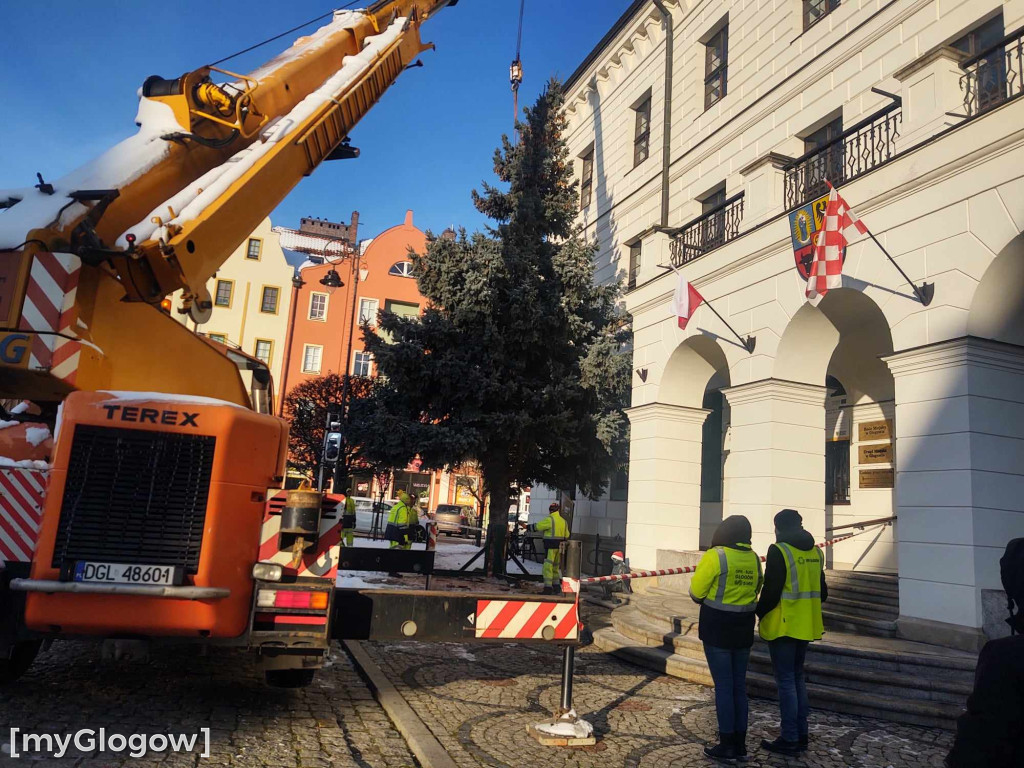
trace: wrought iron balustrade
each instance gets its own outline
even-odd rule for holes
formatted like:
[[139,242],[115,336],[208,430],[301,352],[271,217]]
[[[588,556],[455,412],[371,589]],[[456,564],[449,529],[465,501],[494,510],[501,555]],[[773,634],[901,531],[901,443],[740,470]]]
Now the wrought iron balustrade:
[[744,193],[741,192],[681,228],[673,239],[670,245],[670,263],[677,268],[724,244],[738,235],[743,215],[743,201]]
[[826,180],[836,186],[850,181],[895,157],[902,119],[901,103],[897,101],[859,122],[828,143],[803,155],[785,167],[785,203],[787,211],[829,192]]
[[1006,36],[994,46],[963,62],[960,66],[965,70],[960,80],[960,87],[964,94],[964,108],[968,117],[978,116],[1024,93],[1024,28]]

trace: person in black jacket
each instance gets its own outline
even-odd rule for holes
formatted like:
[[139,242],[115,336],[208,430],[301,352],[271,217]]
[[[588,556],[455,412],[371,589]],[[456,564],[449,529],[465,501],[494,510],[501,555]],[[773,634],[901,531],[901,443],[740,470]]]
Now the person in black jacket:
[[[783,509],[774,517],[776,543],[768,547],[763,588],[755,611],[759,619],[759,634],[768,644],[778,689],[780,712],[780,735],[775,741],[762,740],[761,747],[770,752],[787,755],[796,755],[808,749],[808,714],[809,708],[804,672],[804,663],[808,643],[822,636],[821,604],[828,596],[821,552],[816,548],[813,536],[803,528],[801,515],[794,509]],[[798,598],[783,602],[784,595],[792,592],[785,587],[789,578],[799,580],[813,579],[820,582],[818,594],[797,592]],[[783,547],[794,560],[788,567]],[[813,590],[814,584],[806,583],[800,590]],[[821,575],[814,578],[816,570]]]
[[958,718],[956,739],[946,761],[947,768],[1019,768],[1024,765],[1024,633],[1024,555],[1024,537],[1010,541],[1000,562],[1002,583],[1007,594],[1010,616],[1007,621],[1011,628],[1012,636],[988,641],[981,651],[976,670],[974,689],[968,699],[966,712]]
[[724,760],[746,759],[746,735],[748,720],[748,704],[746,690],[746,674],[754,630],[754,611],[758,591],[762,581],[761,561],[751,547],[751,525],[745,516],[729,516],[715,530],[710,549],[703,556],[694,573],[690,587],[690,597],[700,605],[698,632],[715,686],[716,711],[719,729],[719,743],[703,748],[707,756]]

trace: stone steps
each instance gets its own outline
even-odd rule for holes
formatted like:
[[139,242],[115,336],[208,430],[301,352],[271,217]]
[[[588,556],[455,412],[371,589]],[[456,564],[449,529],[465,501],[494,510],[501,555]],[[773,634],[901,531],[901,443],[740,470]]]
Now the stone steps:
[[[972,687],[976,659],[972,654],[884,637],[874,637],[829,630],[823,640],[810,644],[805,668],[813,703],[822,708],[930,727],[951,728]],[[635,595],[611,613],[612,625],[594,633],[598,646],[636,662],[697,683],[711,684],[697,630],[698,607],[679,593],[657,588],[644,595]],[[752,650],[748,685],[753,695],[774,697],[775,691],[767,646],[757,638]]]
[[[856,658],[847,663],[842,649],[810,645],[805,668],[809,681],[881,694],[944,702],[959,706],[971,691],[971,681],[951,679],[945,674],[936,675],[934,668],[926,670],[900,671],[897,664],[888,669],[863,665]],[[632,613],[627,607],[612,615],[612,626],[621,634],[650,647],[658,647],[700,662],[704,660],[703,646],[694,632],[681,635],[672,631],[666,622],[654,622],[634,609]],[[750,667],[771,677],[772,671],[767,645],[759,640],[752,649]]]
[[896,620],[899,615],[898,605],[882,604],[871,601],[863,601],[843,591],[842,596],[830,594],[825,606],[842,613],[856,615],[864,617],[891,620]]
[[[834,689],[808,681],[807,688],[811,705],[818,708],[932,728],[950,729],[954,727],[953,720],[959,712],[959,707],[938,703],[896,699],[863,692]],[[604,628],[595,633],[595,644],[604,650],[626,660],[656,671],[693,682],[708,685],[712,684],[706,665],[689,658],[679,656],[663,649],[640,645],[610,628]],[[755,671],[749,671],[747,678],[748,693],[754,697],[776,698],[774,681],[771,677]]]
[[[895,620],[879,619],[853,613],[849,613],[823,606],[822,613],[824,624],[826,628],[872,636],[893,638],[897,637],[897,626]],[[826,605],[831,605],[831,599]]]

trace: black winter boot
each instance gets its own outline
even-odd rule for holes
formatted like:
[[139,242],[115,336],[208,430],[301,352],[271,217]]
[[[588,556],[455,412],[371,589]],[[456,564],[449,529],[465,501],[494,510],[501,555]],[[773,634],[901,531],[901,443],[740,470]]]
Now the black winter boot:
[[746,731],[742,731],[740,732],[736,732],[733,736],[733,743],[738,760],[743,761],[747,761],[746,735]]
[[797,756],[800,752],[800,746],[798,741],[788,741],[780,736],[772,742],[762,738],[761,745],[762,748],[772,753],[790,756]]
[[703,751],[705,755],[714,759],[732,762],[736,760],[737,756],[736,750],[733,742],[735,734],[720,733],[719,734],[719,743],[712,747],[705,746]]
[[801,752],[808,750],[809,746],[809,737],[806,733],[798,737],[799,748]]

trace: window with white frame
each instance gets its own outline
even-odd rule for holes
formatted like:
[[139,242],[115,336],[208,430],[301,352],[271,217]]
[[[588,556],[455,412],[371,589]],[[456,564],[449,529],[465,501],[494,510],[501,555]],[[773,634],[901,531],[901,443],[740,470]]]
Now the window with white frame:
[[323,347],[319,345],[306,344],[303,349],[302,372],[309,374],[319,374],[321,371],[321,366]]
[[360,299],[359,318],[359,325],[368,325],[371,327],[376,327],[379,307],[379,302],[377,299],[365,298]]
[[593,187],[594,155],[594,148],[592,145],[581,157],[582,166],[581,171],[580,198],[580,206],[581,210],[586,209],[591,203]]
[[260,339],[256,339],[254,349],[254,356],[270,366],[273,344],[271,340]]
[[309,306],[308,319],[316,321],[326,321],[327,316],[328,294],[325,293],[313,292],[310,297],[310,302]]
[[371,371],[372,358],[369,353],[361,351],[356,351],[354,355],[352,375],[363,377],[370,377]]
[[635,115],[634,154],[634,168],[649,157],[650,144],[651,98],[649,94],[641,103],[634,107]]
[[705,49],[705,111],[726,96],[727,90],[728,50],[728,23],[726,18],[723,24],[704,41]]
[[389,270],[389,275],[407,277],[414,277],[413,272],[413,265],[411,261],[401,261],[395,263]]

